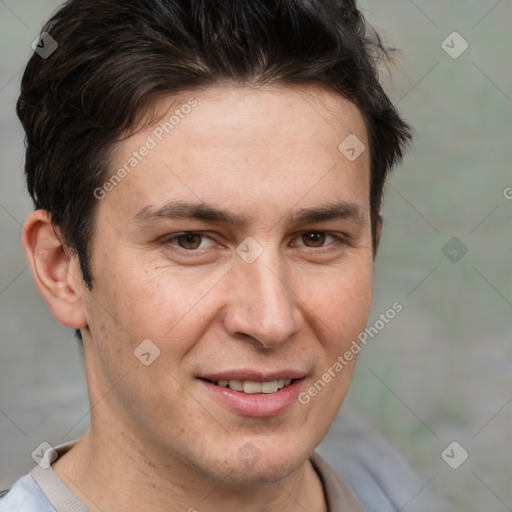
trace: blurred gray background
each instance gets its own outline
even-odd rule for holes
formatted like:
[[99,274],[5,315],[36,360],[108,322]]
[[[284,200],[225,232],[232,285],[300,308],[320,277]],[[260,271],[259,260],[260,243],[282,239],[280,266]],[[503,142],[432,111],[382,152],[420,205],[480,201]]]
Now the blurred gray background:
[[[446,510],[500,512],[512,509],[511,463],[512,457],[512,288],[511,284],[512,214],[512,4],[510,0],[453,1],[429,0],[364,0],[359,3],[371,24],[380,30],[386,41],[402,51],[392,79],[386,79],[387,90],[405,118],[416,128],[415,146],[388,184],[384,204],[385,230],[376,265],[375,298],[369,326],[397,300],[405,307],[362,351],[353,384],[341,413],[356,411],[361,422],[384,435],[419,472],[423,488],[448,496],[453,504]],[[2,166],[0,181],[0,488],[6,487],[35,464],[29,455],[42,440],[55,444],[78,437],[89,428],[88,403],[81,355],[72,331],[57,324],[33,284],[20,241],[21,225],[32,207],[23,182],[23,134],[14,110],[22,70],[32,51],[30,46],[43,24],[61,2],[56,0],[0,0],[1,73],[0,78],[0,147]],[[451,469],[440,455],[455,440],[470,456],[458,469]],[[402,510],[414,510],[414,495]],[[458,447],[452,452],[456,459],[462,453]],[[337,441],[330,436],[324,446]]]

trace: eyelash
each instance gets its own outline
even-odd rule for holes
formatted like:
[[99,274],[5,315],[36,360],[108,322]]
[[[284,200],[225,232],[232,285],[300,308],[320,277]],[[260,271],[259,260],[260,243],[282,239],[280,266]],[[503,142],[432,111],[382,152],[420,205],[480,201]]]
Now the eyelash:
[[[207,238],[213,241],[213,238],[206,233],[194,231],[187,231],[174,234],[165,238],[163,241],[164,245],[170,247],[172,251],[190,257],[196,256],[201,254],[201,252],[208,249],[186,249],[171,243],[173,240],[177,240],[180,236],[191,235],[197,235],[201,237]],[[304,245],[298,246],[308,249],[316,250],[315,252],[318,254],[329,252],[342,245],[346,246],[350,244],[345,237],[326,231],[311,230],[302,232],[299,236],[300,238],[304,235],[313,233],[318,234],[324,234],[333,238],[335,241],[329,244],[317,247],[311,247]]]

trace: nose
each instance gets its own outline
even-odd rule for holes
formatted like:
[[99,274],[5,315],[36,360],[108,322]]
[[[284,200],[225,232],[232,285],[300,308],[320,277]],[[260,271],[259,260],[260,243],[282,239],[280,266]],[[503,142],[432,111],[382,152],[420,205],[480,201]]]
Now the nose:
[[270,254],[270,250],[266,250],[255,262],[248,263],[240,259],[231,272],[230,297],[224,317],[224,326],[226,330],[232,337],[248,340],[263,348],[276,348],[291,338],[300,329],[301,315],[298,306],[298,299],[293,290],[293,284],[285,265],[278,254]]

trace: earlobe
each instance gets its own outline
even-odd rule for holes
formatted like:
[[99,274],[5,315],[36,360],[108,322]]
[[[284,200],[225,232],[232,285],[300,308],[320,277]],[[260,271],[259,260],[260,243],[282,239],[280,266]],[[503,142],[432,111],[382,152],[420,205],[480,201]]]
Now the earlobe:
[[84,288],[77,259],[62,242],[57,228],[51,223],[50,214],[44,210],[36,210],[30,214],[25,223],[22,234],[22,242],[30,264],[36,285],[46,301],[56,319],[62,324],[75,329],[85,328],[87,324],[83,310],[82,297]]

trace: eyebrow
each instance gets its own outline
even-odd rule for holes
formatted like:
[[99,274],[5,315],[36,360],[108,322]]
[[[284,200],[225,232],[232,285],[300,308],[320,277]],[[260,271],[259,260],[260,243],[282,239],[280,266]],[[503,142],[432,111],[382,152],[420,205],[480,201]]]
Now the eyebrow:
[[[174,220],[178,219],[189,220],[197,220],[225,224],[237,228],[247,226],[252,219],[205,203],[200,203],[169,201],[161,207],[146,206],[136,213],[130,221],[131,224],[140,225],[152,224],[164,220]],[[302,209],[290,215],[285,216],[280,220],[287,219],[288,224],[302,224],[323,222],[331,220],[342,220],[346,219],[363,225],[366,221],[364,209],[356,203],[344,201],[325,204],[320,206]]]

